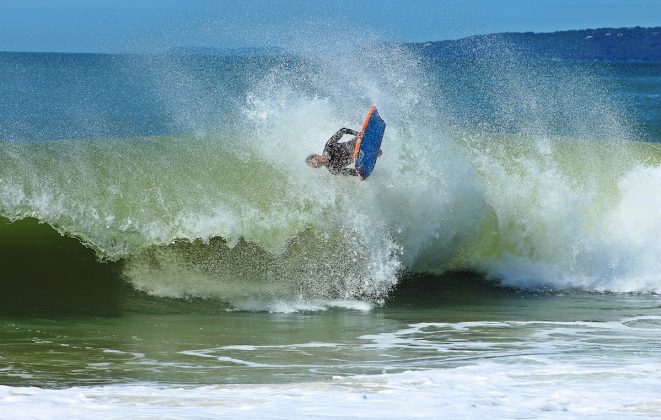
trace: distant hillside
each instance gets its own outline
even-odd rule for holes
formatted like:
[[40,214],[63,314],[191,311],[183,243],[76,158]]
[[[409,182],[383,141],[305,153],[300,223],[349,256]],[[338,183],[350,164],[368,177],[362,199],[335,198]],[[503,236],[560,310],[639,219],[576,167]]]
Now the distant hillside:
[[537,59],[588,61],[661,61],[661,27],[647,28],[637,27],[633,28],[606,28],[564,31],[549,33],[503,33],[474,36],[457,40],[403,44],[426,57],[450,59],[478,59],[501,58],[504,51],[511,51],[520,56]]

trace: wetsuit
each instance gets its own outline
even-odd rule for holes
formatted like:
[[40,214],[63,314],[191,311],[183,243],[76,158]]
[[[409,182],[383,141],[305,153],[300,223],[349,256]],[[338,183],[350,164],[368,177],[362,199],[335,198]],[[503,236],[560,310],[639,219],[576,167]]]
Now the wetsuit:
[[353,168],[345,167],[354,162],[354,151],[357,139],[355,137],[350,141],[339,143],[339,141],[343,135],[348,134],[355,136],[359,136],[359,133],[353,130],[346,128],[342,128],[335,133],[327,142],[322,155],[329,157],[329,162],[325,165],[331,173],[335,175],[344,175],[359,176],[358,172]]

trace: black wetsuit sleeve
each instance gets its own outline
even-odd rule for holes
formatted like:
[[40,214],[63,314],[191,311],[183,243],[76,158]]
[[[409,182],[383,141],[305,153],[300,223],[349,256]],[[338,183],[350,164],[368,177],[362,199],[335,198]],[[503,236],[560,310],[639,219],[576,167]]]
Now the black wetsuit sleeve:
[[360,134],[359,133],[355,131],[348,128],[342,128],[339,130],[327,141],[326,146],[333,145],[337,143],[344,135],[348,134],[356,136]]

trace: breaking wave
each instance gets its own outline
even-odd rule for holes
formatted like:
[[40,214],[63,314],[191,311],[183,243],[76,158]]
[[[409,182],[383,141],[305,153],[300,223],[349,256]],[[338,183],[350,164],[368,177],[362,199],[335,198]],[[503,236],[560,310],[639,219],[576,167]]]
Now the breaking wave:
[[[162,297],[217,297],[241,308],[268,302],[380,302],[404,273],[441,273],[458,269],[481,273],[506,285],[523,288],[580,289],[619,292],[661,292],[661,193],[661,149],[657,143],[639,143],[625,107],[612,99],[598,77],[587,71],[517,61],[506,55],[482,62],[443,63],[426,61],[396,47],[382,47],[339,57],[328,53],[279,61],[263,72],[247,74],[241,67],[215,77],[245,77],[247,87],[226,109],[234,123],[190,131],[195,134],[114,139],[0,142],[0,214],[9,222],[33,218],[94,250],[100,264],[119,264],[121,275],[137,289]],[[358,127],[370,103],[376,103],[388,125],[383,144],[384,153],[372,177],[363,183],[306,167],[304,156],[322,148],[325,140],[341,126]],[[184,82],[195,85],[196,80],[189,75]],[[3,242],[16,240],[16,236],[4,236]]]

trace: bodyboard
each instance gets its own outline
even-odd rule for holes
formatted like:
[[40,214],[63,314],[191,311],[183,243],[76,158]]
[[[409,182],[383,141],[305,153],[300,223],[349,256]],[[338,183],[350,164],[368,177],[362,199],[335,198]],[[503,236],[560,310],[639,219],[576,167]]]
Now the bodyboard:
[[360,175],[362,179],[367,178],[374,169],[382,141],[386,125],[384,121],[379,115],[374,105],[372,105],[369,110],[363,125],[361,133],[356,143],[354,154],[354,164],[355,168]]

